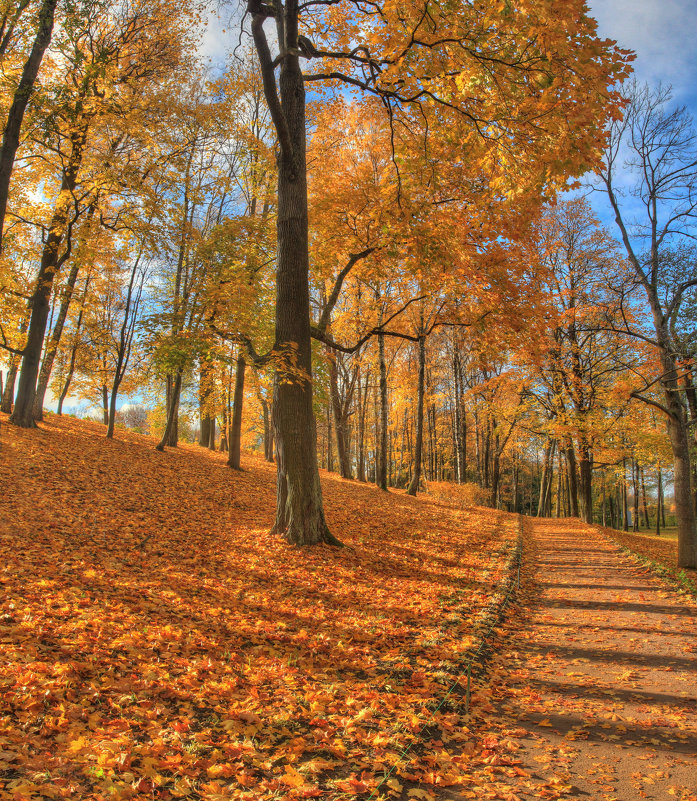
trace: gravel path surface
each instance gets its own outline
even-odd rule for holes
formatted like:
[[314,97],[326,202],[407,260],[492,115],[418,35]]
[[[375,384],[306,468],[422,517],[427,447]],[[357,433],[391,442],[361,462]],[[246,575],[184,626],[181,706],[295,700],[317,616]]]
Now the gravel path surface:
[[[560,797],[628,801],[636,799],[694,801],[697,791],[697,605],[645,572],[593,529],[575,522],[544,520],[531,523],[523,598],[528,607],[516,629],[509,633],[500,656],[492,668],[492,681],[478,702],[485,704],[482,735],[487,736],[486,719],[498,721],[488,728],[491,755],[481,757],[477,784],[481,787],[482,771],[491,775],[492,798],[525,799]],[[472,798],[466,787],[457,792],[446,792],[444,798]]]

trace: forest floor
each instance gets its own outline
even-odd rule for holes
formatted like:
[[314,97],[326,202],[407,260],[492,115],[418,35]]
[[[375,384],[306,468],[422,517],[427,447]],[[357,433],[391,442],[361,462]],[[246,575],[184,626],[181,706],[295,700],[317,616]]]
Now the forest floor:
[[458,673],[480,641],[492,597],[505,581],[520,529],[520,517],[477,507],[464,510],[322,474],[328,521],[347,548],[293,549],[267,533],[274,505],[275,466],[248,456],[240,473],[229,471],[224,456],[188,444],[160,455],[150,438],[122,431],[108,442],[100,425],[51,416],[37,431],[18,430],[1,421],[0,456],[0,796],[15,801],[68,798],[105,801],[190,798],[205,801],[322,798],[328,801],[569,798],[619,799],[658,798],[693,799],[696,738],[694,607],[588,527],[572,521],[529,522],[519,601],[494,633],[484,676],[474,682],[471,713],[466,715]]
[[154,439],[122,431],[109,442],[101,425],[51,415],[37,430],[19,430],[3,421],[0,431],[0,797],[21,801],[32,799],[234,799],[368,798],[385,778],[377,797],[433,798],[432,787],[463,780],[473,755],[482,751],[460,704],[446,703],[434,711],[452,684],[452,675],[477,643],[480,623],[519,539],[519,518],[485,509],[462,510],[322,474],[327,517],[333,532],[349,547],[294,549],[268,533],[274,510],[275,466],[254,458],[243,459],[243,472],[230,471],[223,455],[188,444],[159,454]]

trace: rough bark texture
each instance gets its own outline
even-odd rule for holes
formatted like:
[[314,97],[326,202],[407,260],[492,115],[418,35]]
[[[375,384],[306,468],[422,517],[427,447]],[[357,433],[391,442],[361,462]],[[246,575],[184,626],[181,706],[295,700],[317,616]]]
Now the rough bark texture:
[[316,449],[316,427],[312,404],[313,399],[309,289],[308,219],[307,205],[305,89],[298,56],[298,5],[289,0],[283,9],[283,48],[278,89],[267,40],[263,29],[264,11],[260,5],[249,5],[252,12],[252,32],[261,68],[265,95],[279,139],[278,176],[277,257],[275,327],[275,347],[277,362],[274,397],[274,414],[278,459],[278,481],[276,522],[273,529],[293,545],[308,545],[321,543],[340,544],[329,532],[324,515]]
[[210,436],[211,420],[210,415],[207,413],[200,417],[200,422],[199,439],[198,444],[203,447],[207,447],[210,440]]
[[177,444],[177,424],[180,390],[181,392],[182,372],[180,369],[174,376],[170,386],[168,386],[168,412],[166,425],[161,440],[155,448],[159,451],[164,451],[166,444],[175,447]]

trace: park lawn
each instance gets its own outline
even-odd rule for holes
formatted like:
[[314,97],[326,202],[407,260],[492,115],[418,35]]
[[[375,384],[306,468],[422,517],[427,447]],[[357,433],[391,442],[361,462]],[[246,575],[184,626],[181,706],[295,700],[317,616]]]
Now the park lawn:
[[677,569],[677,529],[669,529],[658,536],[647,531],[643,532],[626,532],[610,528],[598,527],[603,533],[618,544],[641,557],[655,563],[668,578],[673,577],[685,588],[697,595],[697,570]]
[[647,537],[651,539],[656,539],[656,541],[661,542],[668,540],[677,541],[677,528],[673,527],[671,528],[661,529],[661,534],[656,536],[655,529],[640,529],[639,531],[621,532],[619,533],[627,533],[636,536]]
[[[3,421],[0,436],[0,642],[0,795],[9,799],[225,799],[368,798],[388,768],[397,765],[391,781],[450,785],[459,783],[475,750],[461,704],[448,703],[430,714],[475,639],[475,618],[486,607],[518,534],[518,517],[479,508],[464,510],[322,474],[328,523],[347,548],[294,549],[267,533],[274,511],[275,466],[248,456],[239,474],[226,467],[225,456],[190,445],[158,454],[152,438],[121,431],[109,442],[101,425],[51,416],[38,430],[19,430]],[[427,742],[400,761],[398,752],[416,739]],[[386,783],[375,797],[397,796]]]

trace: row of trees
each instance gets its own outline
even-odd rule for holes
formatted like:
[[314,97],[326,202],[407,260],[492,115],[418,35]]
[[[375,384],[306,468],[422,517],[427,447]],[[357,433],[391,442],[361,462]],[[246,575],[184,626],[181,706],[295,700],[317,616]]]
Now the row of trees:
[[[683,565],[697,560],[687,404],[691,397],[691,251],[679,241],[690,234],[693,135],[683,112],[663,112],[666,98],[637,90],[626,114],[616,86],[629,73],[629,55],[595,36],[595,23],[575,0],[562,21],[541,2],[480,7],[436,3],[247,2],[243,40],[224,74],[213,81],[196,62],[197,9],[168,0],[108,0],[53,3],[8,5],[3,68],[7,139],[20,113],[19,135],[11,155],[2,243],[2,344],[9,358],[2,405],[16,425],[34,426],[49,391],[63,403],[72,392],[100,398],[108,435],[113,437],[119,394],[161,394],[166,410],[159,449],[176,444],[182,396],[196,392],[202,442],[210,445],[221,430],[231,466],[238,468],[245,396],[258,406],[266,456],[279,466],[275,529],[293,543],[335,542],[323,517],[317,454],[342,473],[418,491],[423,476],[464,482],[474,478],[501,504],[507,475],[518,488],[531,441],[542,443],[544,466],[563,458],[570,513],[593,514],[593,475],[643,446],[635,431],[654,432],[657,415],[669,421]],[[595,170],[618,218],[624,255],[581,201],[549,206],[556,192],[590,169]],[[635,228],[624,218],[614,176],[623,142],[634,148],[641,177],[637,186],[649,223]],[[318,444],[315,413],[327,427]]]

